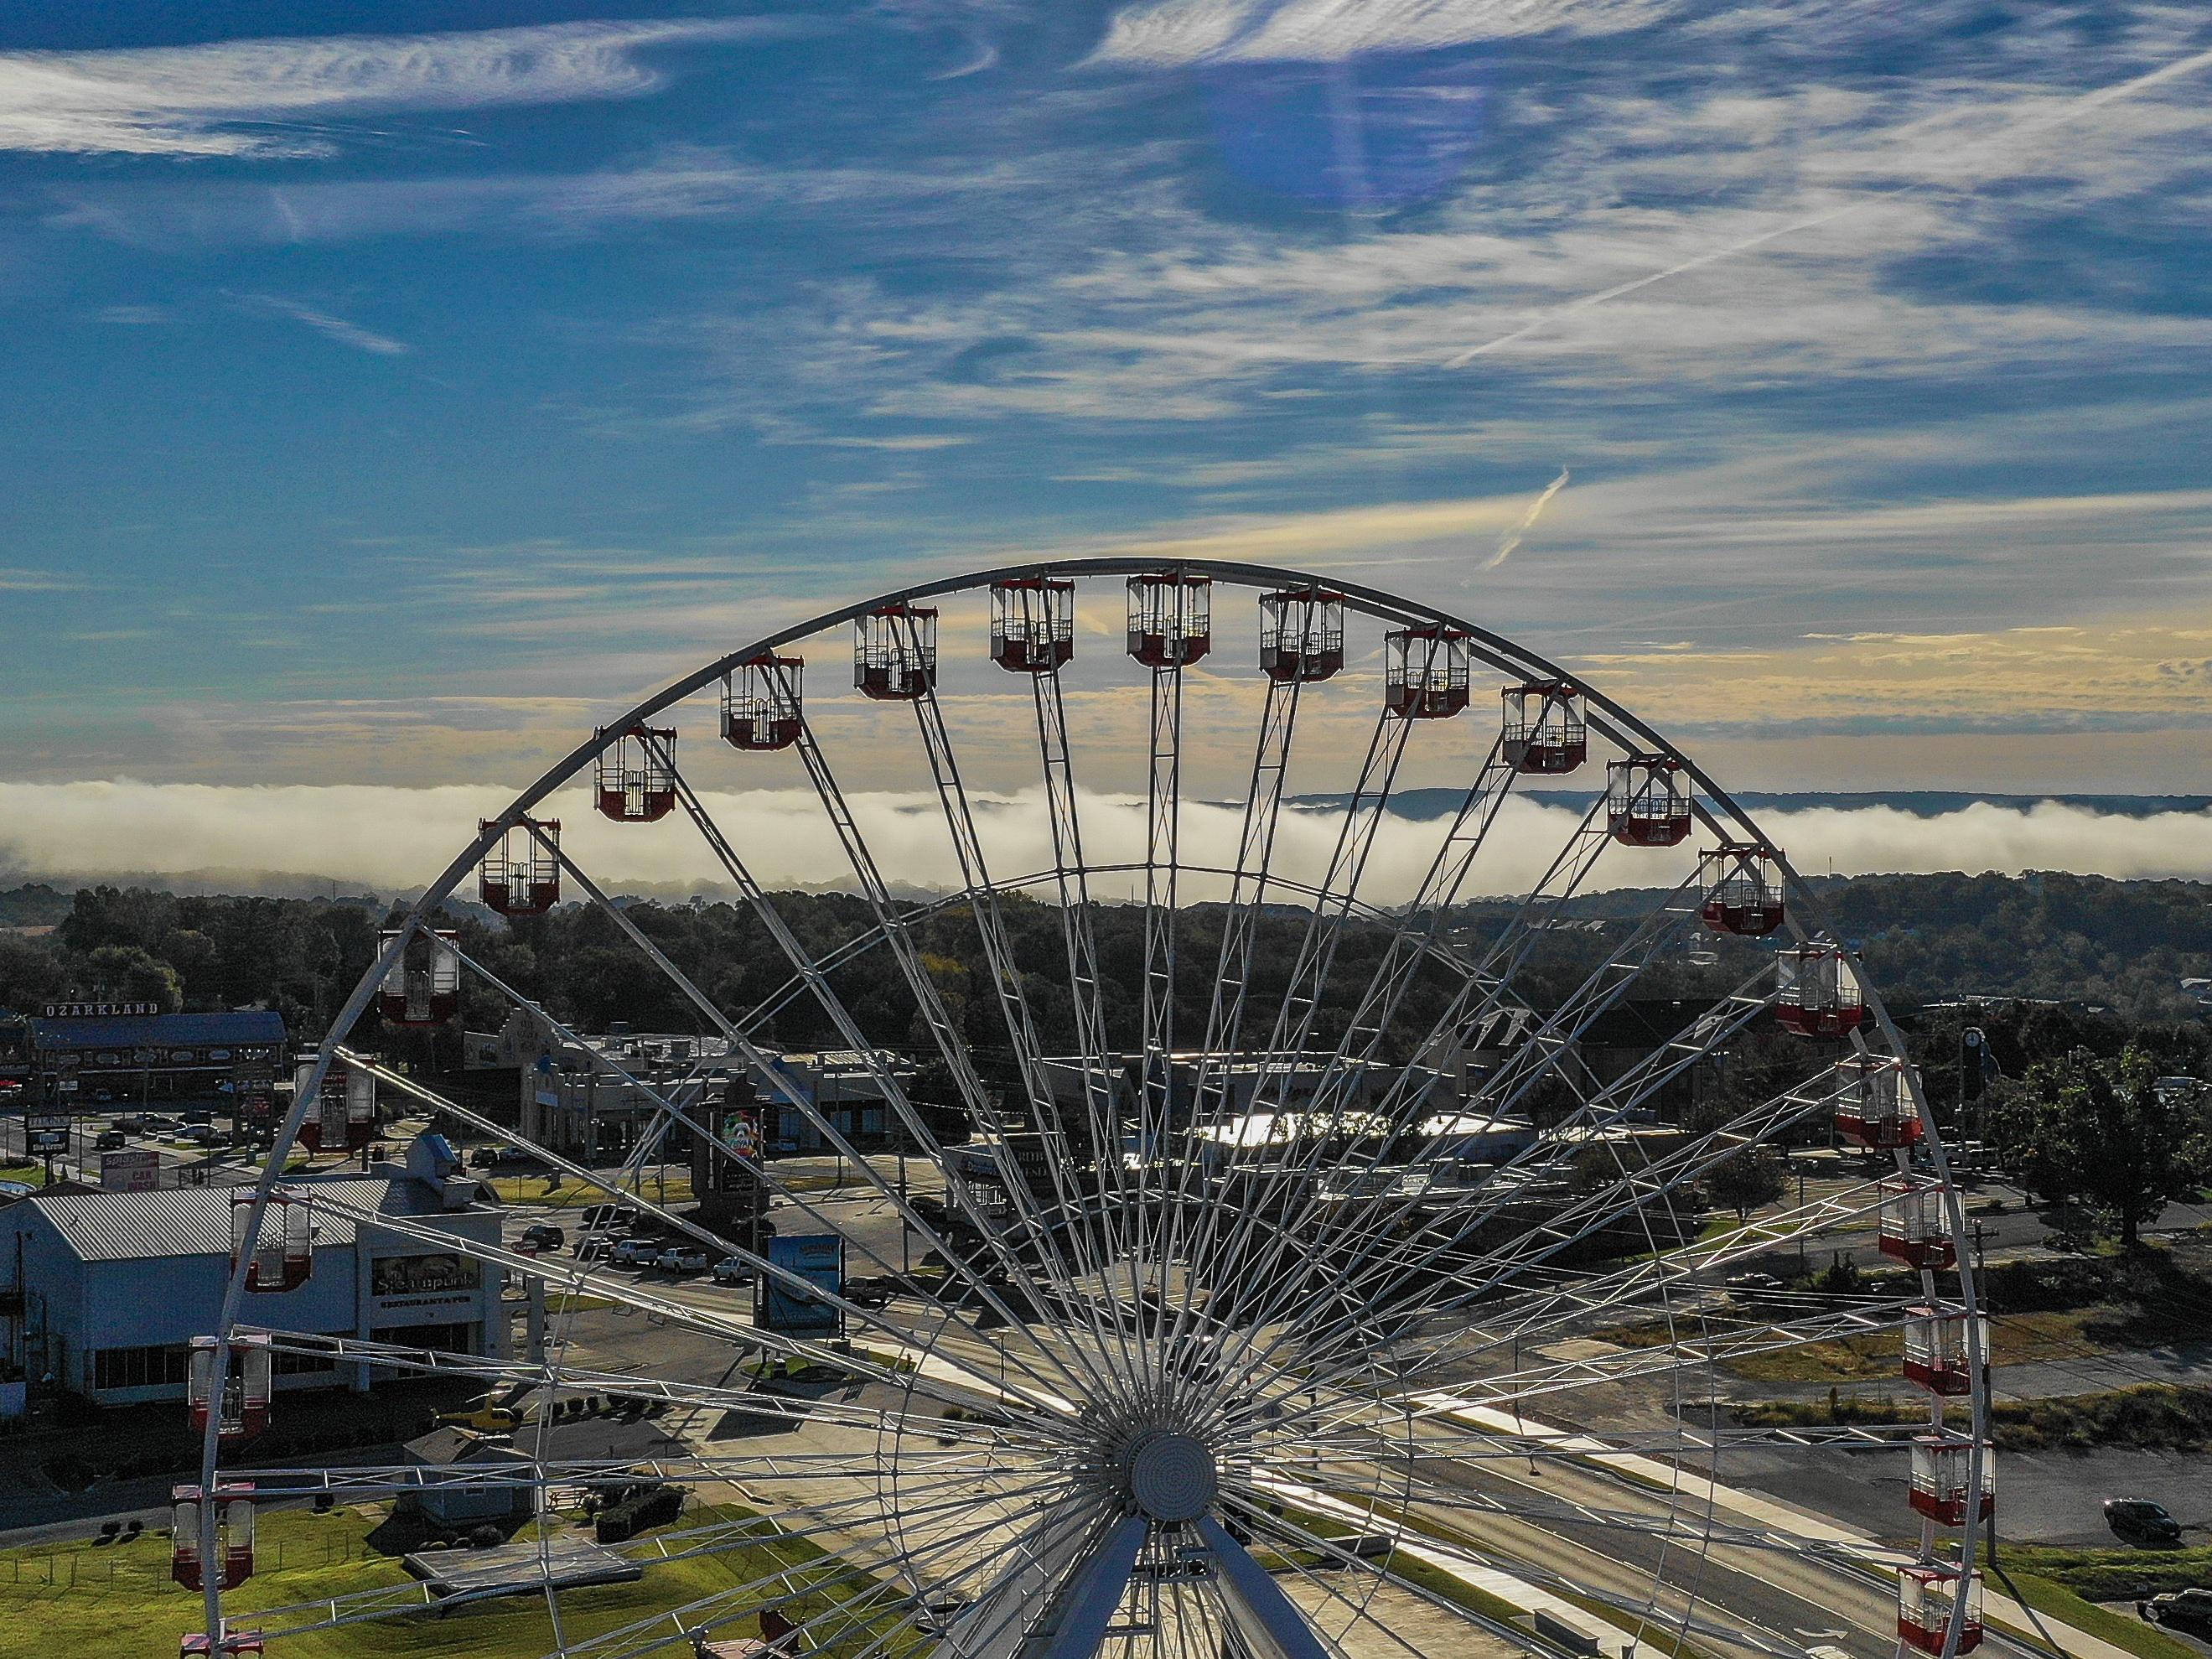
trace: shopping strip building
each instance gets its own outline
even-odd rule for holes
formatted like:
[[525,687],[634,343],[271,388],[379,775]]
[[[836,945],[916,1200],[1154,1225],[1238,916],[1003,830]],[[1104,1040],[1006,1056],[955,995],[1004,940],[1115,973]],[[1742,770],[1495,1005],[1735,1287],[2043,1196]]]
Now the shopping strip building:
[[[233,1188],[191,1187],[146,1192],[69,1191],[32,1196],[0,1208],[0,1358],[22,1364],[27,1375],[104,1406],[185,1399],[189,1342],[216,1329],[230,1266]],[[313,1233],[309,1275],[296,1289],[252,1294],[245,1317],[256,1325],[503,1358],[507,1337],[497,1271],[421,1233],[498,1244],[501,1217],[462,1176],[441,1136],[424,1136],[410,1147],[406,1164],[379,1165],[372,1174],[300,1177],[287,1188],[307,1194]],[[276,1388],[368,1387],[366,1368],[278,1355]],[[409,1233],[375,1224],[369,1216],[388,1217]]]

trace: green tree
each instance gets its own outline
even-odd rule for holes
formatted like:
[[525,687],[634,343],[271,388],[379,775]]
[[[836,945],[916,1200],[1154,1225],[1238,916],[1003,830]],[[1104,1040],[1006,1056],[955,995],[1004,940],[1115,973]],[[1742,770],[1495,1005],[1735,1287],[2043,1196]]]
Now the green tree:
[[1990,1111],[1990,1139],[2002,1158],[2034,1190],[2046,1197],[2074,1200],[2088,1207],[2128,1252],[2137,1249],[2142,1229],[2173,1200],[2191,1195],[2212,1172],[2212,1127],[2208,1122],[2206,1088],[2196,1079],[2161,1079],[2157,1058],[2148,1048],[2131,1041],[2114,1060],[2100,1060],[2085,1049],[2033,1065],[2022,1079],[2001,1084]]
[[1712,1168],[1703,1178],[1706,1192],[1712,1203],[1735,1210],[1740,1224],[1747,1219],[1751,1211],[1779,1200],[1787,1190],[1787,1164],[1774,1148],[1752,1145]]
[[142,947],[110,945],[94,949],[86,958],[88,968],[102,996],[118,1000],[147,1002],[157,1005],[162,1012],[176,1012],[182,1006],[181,979],[172,967]]

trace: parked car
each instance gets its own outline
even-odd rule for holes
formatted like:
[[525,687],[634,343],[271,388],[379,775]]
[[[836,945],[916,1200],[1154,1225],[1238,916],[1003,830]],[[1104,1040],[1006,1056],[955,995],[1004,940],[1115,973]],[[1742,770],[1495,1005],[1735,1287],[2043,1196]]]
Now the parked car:
[[842,1290],[846,1300],[860,1308],[877,1310],[886,1306],[897,1287],[896,1282],[884,1276],[856,1276],[845,1280]]
[[2148,1498],[2106,1498],[2102,1508],[2110,1530],[2124,1541],[2142,1547],[2157,1547],[2179,1543],[2183,1528],[2163,1505]]
[[105,1151],[123,1149],[127,1144],[127,1137],[120,1127],[112,1127],[102,1131],[94,1139],[94,1144],[95,1150]]
[[188,1109],[179,1113],[179,1120],[185,1127],[200,1127],[212,1124],[213,1114],[206,1109]]
[[580,1225],[586,1231],[608,1229],[624,1224],[634,1219],[638,1212],[631,1206],[609,1201],[585,1206],[580,1213]]
[[544,1223],[537,1223],[525,1229],[520,1236],[519,1243],[543,1250],[559,1250],[566,1243],[566,1234],[561,1227]]
[[579,1238],[574,1248],[574,1255],[579,1261],[595,1261],[606,1259],[611,1253],[611,1242],[603,1237],[587,1236]]
[[127,1114],[117,1116],[112,1121],[112,1126],[115,1129],[129,1133],[143,1133],[148,1126],[146,1119],[143,1115],[136,1114]]
[[148,1132],[173,1133],[183,1126],[176,1118],[161,1115],[147,1115],[143,1121],[143,1129]]
[[657,1240],[647,1238],[625,1237],[615,1241],[610,1258],[613,1265],[620,1267],[643,1267],[652,1265],[662,1248]]
[[2160,1594],[2138,1607],[2143,1616],[2154,1622],[2203,1638],[2212,1638],[2212,1588],[2199,1586]]
[[752,1267],[738,1257],[726,1257],[714,1263],[710,1270],[711,1276],[714,1283],[725,1285],[744,1285],[752,1283],[755,1274]]
[[489,1169],[497,1165],[504,1153],[504,1148],[495,1146],[483,1146],[472,1149],[467,1160],[471,1168]]
[[672,1245],[662,1250],[655,1260],[655,1265],[664,1271],[672,1273],[692,1273],[707,1271],[710,1264],[710,1257],[705,1249],[696,1245]]
[[179,1132],[178,1138],[191,1144],[205,1146],[219,1144],[227,1139],[224,1132],[210,1124],[198,1124],[183,1128]]

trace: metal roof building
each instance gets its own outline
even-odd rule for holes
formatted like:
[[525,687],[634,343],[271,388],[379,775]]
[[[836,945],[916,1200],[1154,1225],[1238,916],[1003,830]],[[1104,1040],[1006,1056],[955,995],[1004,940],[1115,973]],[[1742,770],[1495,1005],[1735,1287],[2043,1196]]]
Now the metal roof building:
[[270,1010],[243,1010],[221,1012],[114,1016],[101,1018],[34,1018],[30,1021],[32,1048],[36,1052],[155,1049],[157,1053],[181,1047],[198,1048],[282,1046],[287,1036],[282,1016]]
[[[78,1191],[38,1194],[0,1208],[0,1358],[22,1364],[29,1376],[105,1405],[183,1398],[190,1340],[214,1332],[230,1268],[232,1188],[209,1186],[146,1192]],[[454,1352],[504,1353],[507,1338],[498,1272],[445,1241],[498,1243],[500,1212],[477,1201],[475,1187],[448,1165],[430,1164],[410,1152],[411,1170],[386,1164],[374,1175],[303,1177],[286,1188],[307,1195],[313,1236],[310,1276],[294,1290],[253,1294],[246,1316],[256,1325],[319,1334],[341,1334]],[[368,1384],[359,1368],[293,1358],[278,1361],[279,1388]]]

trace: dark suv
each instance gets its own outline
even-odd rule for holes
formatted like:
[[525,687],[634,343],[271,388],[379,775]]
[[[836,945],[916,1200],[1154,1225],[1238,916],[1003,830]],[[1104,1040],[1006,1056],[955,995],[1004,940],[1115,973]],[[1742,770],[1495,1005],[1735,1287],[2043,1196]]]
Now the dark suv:
[[2104,1515],[2110,1529],[2123,1540],[2137,1546],[2152,1547],[2178,1544],[2181,1538],[2183,1528],[2166,1508],[2157,1502],[2140,1498],[2113,1498],[2104,1501]]

